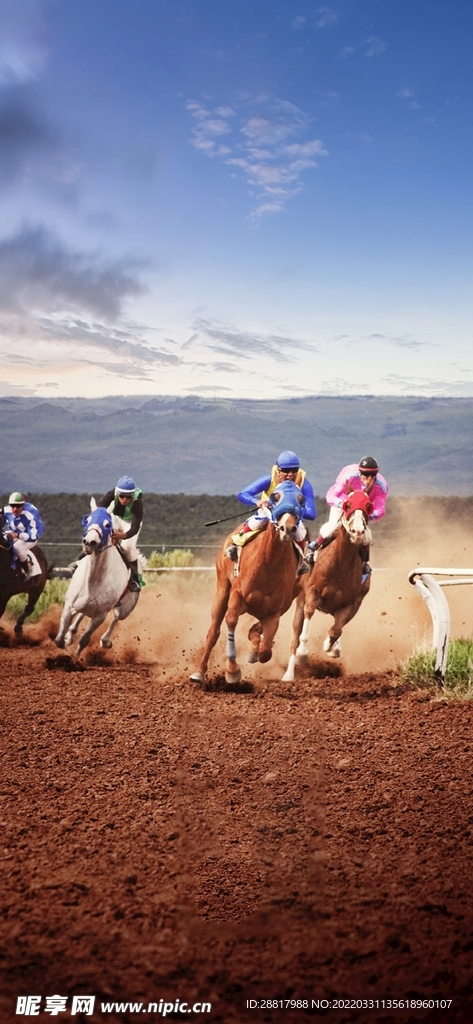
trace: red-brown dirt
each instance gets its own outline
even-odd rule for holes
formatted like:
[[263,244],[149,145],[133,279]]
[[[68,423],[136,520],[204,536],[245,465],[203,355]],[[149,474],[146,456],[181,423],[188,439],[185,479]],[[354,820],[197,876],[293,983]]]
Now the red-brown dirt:
[[[323,1013],[328,1021],[470,1021],[472,1006],[473,897],[472,780],[472,704],[440,700],[426,691],[405,691],[393,669],[398,655],[412,648],[413,621],[422,634],[427,619],[423,604],[404,579],[398,591],[374,573],[377,598],[370,594],[358,619],[344,631],[345,669],[316,660],[295,684],[280,683],[291,627],[286,616],[270,665],[245,667],[243,639],[241,661],[248,685],[229,693],[218,674],[223,648],[217,648],[208,689],[198,689],[187,680],[208,622],[211,583],[200,581],[191,595],[186,582],[147,588],[112,652],[103,655],[95,645],[83,658],[82,670],[49,639],[58,614],[25,631],[38,645],[15,646],[8,623],[1,652],[3,701],[2,842],[1,906],[3,918],[1,1024],[23,1019],[15,1014],[17,995],[42,994],[42,1021],[45,996],[68,995],[68,1010],[55,1019],[137,1022],[136,1011],[101,1013],[100,1002],[209,1001],[211,1013],[170,1014],[171,1019],[240,1022],[308,1020],[312,1000],[342,997],[362,1003]],[[78,993],[96,994],[95,1015],[70,1017],[71,996]],[[435,1008],[390,1008],[388,999],[437,1000]],[[284,1000],[284,1009],[247,1008],[247,1000]],[[285,1000],[308,1000],[308,1009],[286,1006]]]

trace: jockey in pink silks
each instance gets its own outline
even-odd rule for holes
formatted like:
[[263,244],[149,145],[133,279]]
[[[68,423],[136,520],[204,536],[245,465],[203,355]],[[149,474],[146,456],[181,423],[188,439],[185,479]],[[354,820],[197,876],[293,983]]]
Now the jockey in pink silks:
[[[371,456],[366,456],[360,460],[359,464],[351,464],[343,468],[337,477],[335,482],[329,489],[326,496],[327,503],[331,506],[329,518],[327,522],[321,526],[317,540],[311,545],[315,551],[322,547],[333,534],[339,523],[342,516],[342,505],[349,493],[357,490],[361,490],[368,494],[373,505],[373,510],[370,516],[370,522],[381,519],[385,513],[385,505],[388,494],[388,483],[381,474],[376,460]],[[364,578],[372,572],[368,561],[370,549],[371,531],[367,530],[367,542],[360,547],[360,556],[363,562],[363,574]]]

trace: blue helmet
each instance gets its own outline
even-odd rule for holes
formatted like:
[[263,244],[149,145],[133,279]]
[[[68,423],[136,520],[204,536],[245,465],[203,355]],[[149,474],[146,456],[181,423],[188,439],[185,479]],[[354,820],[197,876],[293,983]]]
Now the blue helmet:
[[277,465],[279,469],[287,471],[292,469],[296,470],[300,468],[300,461],[297,455],[292,451],[288,450],[282,452],[277,459]]
[[116,486],[116,490],[119,495],[132,495],[136,489],[136,485],[134,481],[131,477],[127,476],[122,476],[118,481]]

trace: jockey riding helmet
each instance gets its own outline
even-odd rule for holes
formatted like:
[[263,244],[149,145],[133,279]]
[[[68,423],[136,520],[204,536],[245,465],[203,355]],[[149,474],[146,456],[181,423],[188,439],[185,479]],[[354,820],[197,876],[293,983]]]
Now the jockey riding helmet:
[[359,470],[365,475],[376,476],[379,469],[378,465],[375,459],[370,456],[366,456],[361,459],[359,465]]
[[123,476],[117,481],[116,489],[118,496],[131,496],[134,492],[136,488],[136,484],[132,478],[127,476]]
[[19,492],[13,492],[9,498],[9,504],[17,506],[24,505],[25,503],[25,497]]
[[277,459],[277,466],[281,471],[298,470],[300,467],[300,461],[297,455],[292,451],[288,450],[282,452]]

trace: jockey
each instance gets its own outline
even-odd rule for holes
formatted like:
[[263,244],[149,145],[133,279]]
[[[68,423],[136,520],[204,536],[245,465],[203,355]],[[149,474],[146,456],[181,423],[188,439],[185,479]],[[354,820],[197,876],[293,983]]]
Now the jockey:
[[[259,478],[237,494],[237,499],[243,503],[251,505],[257,504],[259,510],[246,520],[240,534],[242,540],[245,533],[260,531],[271,517],[269,502],[270,496],[280,483],[285,480],[291,480],[300,488],[305,501],[303,512],[303,518],[312,520],[316,519],[316,511],[315,498],[312,486],[306,476],[305,471],[301,469],[299,457],[292,451],[286,450],[281,453],[269,474]],[[304,548],[308,531],[301,520],[296,529],[294,538],[298,545]],[[238,556],[237,543],[233,543],[230,547],[226,549],[226,554],[231,560],[236,561]],[[298,573],[302,574],[308,570],[304,563]]]
[[[143,507],[142,492],[136,485],[133,479],[127,476],[122,476],[118,481],[116,487],[106,492],[98,503],[100,507],[106,508],[109,513],[118,516],[130,524],[126,530],[113,530],[113,540],[129,539],[133,537],[137,538],[141,528],[143,517]],[[131,570],[131,574],[127,590],[134,592],[140,591],[141,587],[139,574],[138,559],[132,560],[128,559],[125,552],[120,548],[122,556]],[[72,576],[79,562],[85,555],[84,551],[77,558],[64,572]]]
[[[373,510],[369,518],[371,522],[381,519],[385,513],[385,506],[388,493],[388,485],[386,480],[381,474],[376,460],[371,456],[364,456],[358,464],[349,464],[341,470],[334,483],[329,489],[326,496],[327,503],[331,506],[328,521],[322,525],[316,541],[311,545],[316,552],[333,534],[339,523],[343,513],[342,508],[343,503],[350,492],[362,489],[369,496],[373,506]],[[363,576],[371,574],[371,568],[368,561],[370,548],[370,543],[360,546],[360,556],[363,562]]]
[[4,511],[6,526],[5,534],[12,540],[12,544],[15,554],[18,559],[21,572],[24,577],[28,578],[32,567],[32,563],[29,553],[29,549],[35,546],[38,539],[44,531],[44,527],[38,509],[32,504],[26,501],[24,495],[19,492],[13,492],[9,498],[9,504],[4,507]]
[[[137,487],[132,477],[122,476],[118,481],[116,487],[108,491],[101,499],[99,505],[105,507],[111,513],[123,519],[128,526],[127,530],[113,530],[113,536],[114,540],[125,540],[133,537],[137,539],[141,528],[144,513],[143,506],[142,491]],[[134,592],[141,590],[139,575],[138,559],[132,560],[126,559],[131,570],[131,576],[128,589]]]

